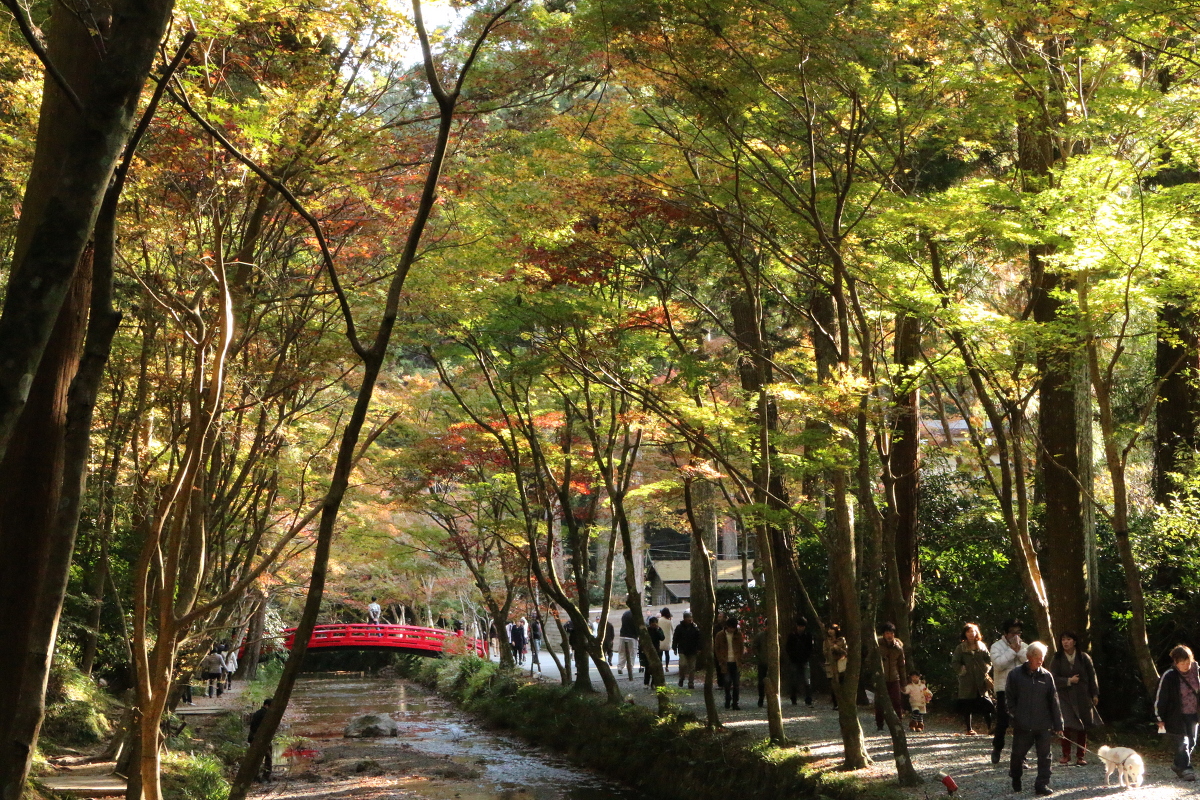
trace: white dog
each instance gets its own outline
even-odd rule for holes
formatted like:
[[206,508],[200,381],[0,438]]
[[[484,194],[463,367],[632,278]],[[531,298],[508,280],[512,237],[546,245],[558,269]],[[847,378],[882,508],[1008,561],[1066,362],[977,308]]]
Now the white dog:
[[1110,777],[1115,771],[1119,778],[1119,785],[1127,788],[1140,787],[1144,779],[1145,766],[1142,757],[1131,748],[1101,746],[1097,752],[1098,757],[1102,760],[1106,768],[1105,783],[1106,787],[1110,785]]

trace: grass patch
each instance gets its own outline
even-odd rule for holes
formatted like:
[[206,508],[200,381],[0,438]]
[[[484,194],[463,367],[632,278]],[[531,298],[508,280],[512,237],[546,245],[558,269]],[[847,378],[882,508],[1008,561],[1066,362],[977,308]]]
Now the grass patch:
[[230,785],[225,777],[222,765],[214,756],[168,751],[163,754],[161,782],[164,800],[225,800],[228,796]]
[[87,676],[80,672],[70,662],[55,660],[47,684],[46,709],[38,744],[49,753],[64,748],[78,748],[99,744],[113,733],[113,720],[120,714],[120,704]]
[[[838,800],[890,800],[901,795],[898,787],[848,774],[823,772],[813,768],[806,748],[773,746],[765,740],[739,732],[707,729],[691,715],[672,714],[661,718],[648,708],[632,704],[610,705],[600,697],[577,693],[568,687],[527,682],[519,672],[501,670],[497,664],[472,657],[424,660],[405,673],[493,723],[511,730],[529,741],[563,752],[575,760],[640,789],[671,800],[722,800],[735,796],[742,800],[771,800],[783,796],[823,797]],[[672,775],[672,781],[660,780],[663,774]]]

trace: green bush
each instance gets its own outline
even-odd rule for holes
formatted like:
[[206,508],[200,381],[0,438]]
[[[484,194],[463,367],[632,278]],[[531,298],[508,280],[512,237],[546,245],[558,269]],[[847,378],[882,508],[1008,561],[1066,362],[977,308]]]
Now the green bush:
[[46,711],[41,733],[43,744],[70,747],[93,745],[105,740],[113,732],[110,715],[115,716],[121,710],[115,700],[67,661],[57,659],[52,666],[47,685]]
[[62,746],[73,747],[92,745],[103,741],[112,731],[111,722],[88,700],[64,700],[47,707],[41,732],[41,736],[48,742]]
[[191,754],[167,751],[163,756],[161,780],[164,800],[224,800],[228,795],[230,786],[224,775],[221,763],[212,756]]

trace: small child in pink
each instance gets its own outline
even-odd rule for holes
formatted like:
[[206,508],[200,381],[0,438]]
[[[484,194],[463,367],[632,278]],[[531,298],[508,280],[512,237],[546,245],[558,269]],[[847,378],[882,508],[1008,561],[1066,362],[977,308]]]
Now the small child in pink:
[[920,731],[924,729],[923,717],[926,712],[928,703],[932,698],[932,693],[927,687],[920,673],[912,672],[909,676],[909,681],[903,688],[903,692],[907,695],[911,711],[910,718],[910,731]]

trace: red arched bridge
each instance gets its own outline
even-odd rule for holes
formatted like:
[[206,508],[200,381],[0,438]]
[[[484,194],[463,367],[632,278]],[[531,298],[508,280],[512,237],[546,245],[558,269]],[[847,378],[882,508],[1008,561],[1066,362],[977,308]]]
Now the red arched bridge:
[[[380,624],[335,624],[316,626],[308,644],[309,650],[320,649],[390,649],[425,656],[437,657],[444,653],[453,654],[474,653],[483,659],[488,657],[487,641],[467,638],[460,632],[449,632],[442,629],[417,626]],[[290,651],[296,636],[296,628],[289,628],[284,631],[283,645]]]

